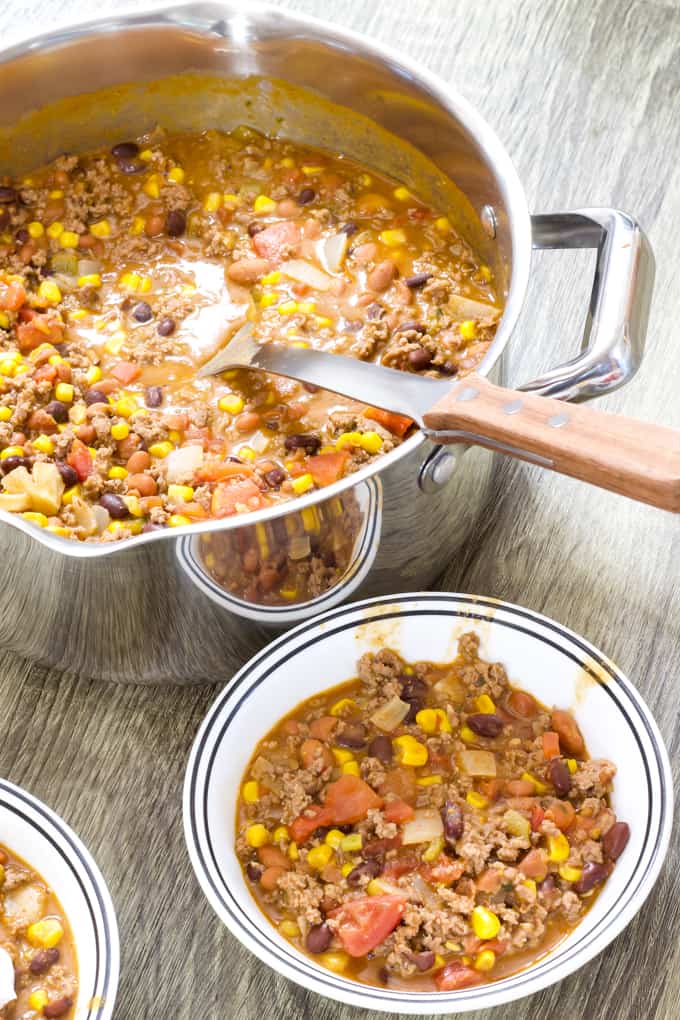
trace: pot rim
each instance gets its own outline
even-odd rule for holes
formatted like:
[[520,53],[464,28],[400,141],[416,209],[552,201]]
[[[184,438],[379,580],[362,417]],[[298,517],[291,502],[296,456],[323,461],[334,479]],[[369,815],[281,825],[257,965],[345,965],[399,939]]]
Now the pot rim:
[[[440,76],[395,49],[355,31],[318,18],[299,15],[265,3],[236,0],[179,3],[152,4],[120,15],[70,20],[43,34],[27,34],[0,51],[0,64],[9,63],[29,54],[66,46],[75,40],[131,28],[170,27],[219,38],[215,26],[221,21],[270,18],[288,34],[303,38],[305,34],[386,65],[398,76],[410,78],[423,85],[433,99],[463,125],[464,129],[473,137],[487,163],[492,167],[508,217],[512,254],[512,271],[510,285],[497,333],[476,372],[486,377],[505,349],[523,306],[528,284],[531,258],[531,221],[524,191],[512,160],[493,129],[473,106]],[[419,431],[392,451],[339,481],[307,495],[244,515],[133,536],[122,541],[100,542],[75,541],[51,533],[7,511],[0,510],[0,521],[8,524],[57,553],[71,558],[86,559],[116,554],[154,542],[190,535],[226,530],[281,517],[335,497],[416,451],[428,438]]]

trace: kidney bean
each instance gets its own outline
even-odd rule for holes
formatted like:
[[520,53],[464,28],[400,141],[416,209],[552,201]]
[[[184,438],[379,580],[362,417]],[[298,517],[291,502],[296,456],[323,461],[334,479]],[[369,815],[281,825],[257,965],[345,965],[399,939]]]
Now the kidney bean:
[[44,410],[49,415],[58,423],[65,423],[68,419],[68,408],[66,404],[58,400],[54,400],[47,404]]
[[161,386],[148,386],[145,390],[145,401],[148,407],[153,407],[153,408],[161,406],[163,399],[163,394]]
[[553,709],[551,717],[552,728],[559,734],[560,740],[560,746],[564,748],[568,753],[577,756],[583,755],[585,748],[584,740],[576,721],[567,711],[560,709]]
[[0,231],[4,231],[9,225],[11,217],[10,214],[9,209],[5,208],[0,208]]
[[361,748],[366,745],[366,727],[360,723],[345,723],[342,729],[338,734],[336,738],[336,742],[339,746],[356,749]]
[[353,235],[358,232],[359,228],[357,224],[353,221],[349,221],[340,228],[340,232],[344,233],[349,237]]
[[328,949],[333,937],[332,929],[325,923],[314,925],[309,929],[305,944],[308,951],[316,955],[324,952]]
[[284,446],[287,451],[293,451],[300,448],[305,450],[308,454],[315,454],[319,449],[321,445],[321,441],[318,436],[310,434],[292,434],[285,437]]
[[589,862],[584,865],[582,876],[573,886],[573,890],[579,895],[583,895],[589,892],[597,885],[601,883],[608,877],[609,869],[606,864],[602,864],[593,862]]
[[29,416],[27,423],[28,428],[32,430],[48,433],[53,433],[57,431],[57,427],[56,422],[52,416],[44,409],[38,409]]
[[265,869],[260,879],[260,886],[267,891],[273,891],[281,877],[286,874],[286,869],[280,866],[272,866]]
[[300,192],[297,198],[298,204],[303,206],[312,203],[316,197],[316,193],[312,187],[305,187]]
[[40,950],[34,954],[30,962],[29,967],[30,972],[35,975],[40,975],[46,973],[60,958],[60,951],[55,947],[50,949]]
[[169,236],[174,237],[182,236],[185,232],[187,219],[186,214],[183,210],[175,209],[168,212],[166,219],[166,231]]
[[111,154],[117,159],[127,159],[135,157],[139,154],[139,145],[133,141],[127,141],[118,143],[112,147]]
[[372,290],[377,292],[381,292],[387,289],[391,284],[397,274],[397,267],[391,259],[385,259],[380,262],[368,273],[366,282],[368,287]]
[[169,316],[164,316],[159,322],[157,328],[157,332],[159,335],[167,337],[174,333],[176,326],[175,321]]
[[555,789],[559,797],[566,797],[571,790],[572,782],[571,775],[567,766],[563,760],[559,758],[553,758],[550,762],[547,770],[549,778]]
[[165,227],[166,219],[164,215],[158,211],[147,216],[144,228],[145,235],[148,237],[156,237],[162,234]]
[[122,519],[128,516],[128,509],[123,499],[119,496],[113,493],[105,493],[100,497],[99,504],[107,510],[110,516],[114,519]]
[[152,496],[157,494],[157,484],[155,480],[151,475],[141,472],[134,474],[129,474],[127,478],[127,488],[129,492],[136,490],[141,496],[145,497]]
[[52,1020],[63,1016],[73,1007],[73,998],[66,996],[49,1003],[43,1007],[43,1016]]
[[408,360],[411,367],[417,371],[426,369],[430,364],[432,360],[432,354],[428,349],[421,347],[409,351],[408,356]]
[[452,846],[461,838],[464,830],[464,817],[462,809],[457,802],[448,800],[441,809],[442,823],[443,821],[445,839],[448,844]]
[[630,826],[625,822],[616,822],[607,832],[604,836],[602,842],[604,854],[607,859],[613,861],[617,860],[623,852],[629,840],[630,834]]
[[253,861],[249,861],[246,866],[246,874],[250,881],[255,882],[259,881],[263,873],[264,869],[262,865]]
[[78,483],[78,476],[74,468],[64,462],[57,461],[56,465],[66,488],[70,488]]
[[376,877],[382,873],[382,865],[377,858],[373,858],[358,865],[347,875],[347,882],[351,885],[359,885],[361,878],[365,876],[371,879]]
[[76,437],[82,441],[86,445],[90,445],[95,441],[97,436],[95,428],[91,425],[83,424],[76,428],[75,433]]
[[490,714],[481,713],[468,716],[466,722],[470,729],[475,733],[483,737],[493,738],[499,735],[503,728],[503,721],[499,715],[495,714]]
[[24,228],[19,228],[15,233],[14,237],[17,244],[23,245],[30,241],[30,235],[28,231]]
[[361,852],[362,857],[369,859],[382,858],[390,850],[399,848],[401,844],[401,837],[397,836],[392,838],[384,838],[372,840],[364,846]]
[[539,889],[542,894],[546,894],[550,893],[554,891],[556,887],[556,882],[554,877],[552,874],[548,874],[544,880],[539,883]]
[[103,392],[96,389],[90,389],[84,392],[84,401],[88,406],[93,404],[102,403],[108,405],[108,396]]
[[5,186],[0,186],[0,204],[12,204],[18,201],[18,192],[13,187]]
[[525,692],[516,690],[509,695],[507,702],[507,708],[510,713],[516,717],[523,718],[531,718],[536,715],[537,706],[533,697]]
[[125,174],[130,175],[142,172],[146,169],[146,164],[144,161],[135,159],[118,159],[117,161],[118,169]]
[[131,314],[135,320],[141,323],[145,323],[151,320],[153,316],[153,312],[149,304],[145,301],[139,301],[133,308]]
[[235,283],[244,286],[249,286],[254,284],[262,276],[267,273],[270,267],[270,263],[267,259],[259,258],[242,258],[231,263],[227,270],[227,277]]
[[272,488],[279,488],[286,478],[286,473],[280,468],[276,467],[267,472],[264,476],[264,478],[268,486]]
[[151,465],[151,457],[146,451],[139,450],[132,453],[125,466],[130,474],[136,474],[144,471]]
[[0,461],[0,467],[4,475],[7,474],[19,467],[23,467],[30,468],[30,461],[26,458],[18,456],[10,456]]
[[412,289],[418,288],[426,284],[431,279],[432,275],[431,273],[424,272],[422,273],[416,274],[409,277],[405,278],[404,282],[406,286]]
[[369,744],[367,753],[371,757],[375,757],[384,764],[391,764],[393,757],[393,751],[391,739],[384,735],[377,735]]
[[420,953],[411,953],[411,959],[418,971],[425,972],[435,965],[435,955],[434,951],[421,951]]
[[410,708],[404,722],[412,722],[420,709],[424,707],[426,695],[428,691],[428,685],[423,681],[417,678],[411,677],[402,678],[402,688],[401,699],[410,704]]

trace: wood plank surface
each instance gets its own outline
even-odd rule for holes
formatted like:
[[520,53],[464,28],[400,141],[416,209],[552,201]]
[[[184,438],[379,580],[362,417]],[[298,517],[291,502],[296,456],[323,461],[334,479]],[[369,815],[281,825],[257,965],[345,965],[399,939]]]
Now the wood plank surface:
[[[680,427],[680,130],[680,8],[677,3],[634,0],[455,0],[290,0],[279,5],[334,20],[402,49],[454,84],[491,121],[515,160],[533,211],[547,212],[591,205],[618,205],[640,216],[657,252],[658,272],[645,364],[634,382],[599,405],[660,423]],[[112,686],[39,668],[6,653],[0,655],[0,687],[5,723],[0,750],[0,774],[34,792],[64,816],[89,845],[109,882],[121,928],[122,974],[116,1016],[122,1020],[224,1018],[231,1020],[356,1020],[364,1014],[305,993],[259,964],[219,925],[199,891],[185,853],[181,824],[181,786],[188,749],[216,689]],[[522,464],[505,462],[497,473],[493,493],[476,535],[442,577],[439,588],[498,596],[550,614],[596,643],[632,677],[657,717],[678,775],[680,732],[677,691],[680,668],[680,528],[675,517]],[[551,989],[502,1009],[504,1020],[669,1020],[680,1015],[680,848],[676,837],[652,898],[619,940],[580,972]],[[576,352],[587,304],[593,260],[584,254],[545,252],[537,256],[528,299],[513,342],[510,382],[519,383]],[[0,6],[0,36],[4,43],[23,33],[49,29],[57,20],[124,9],[112,0],[100,0],[96,8],[82,0],[17,0]],[[472,1020],[491,1020],[491,1011],[471,1014]]]

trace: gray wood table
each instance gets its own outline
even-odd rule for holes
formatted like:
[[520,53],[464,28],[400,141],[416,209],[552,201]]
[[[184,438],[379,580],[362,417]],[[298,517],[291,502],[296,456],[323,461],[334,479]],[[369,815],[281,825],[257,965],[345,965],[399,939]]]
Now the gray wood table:
[[[680,248],[680,136],[677,117],[680,94],[680,7],[671,0],[547,0],[292,0],[280,5],[333,20],[403,49],[456,86],[496,128],[514,158],[534,211],[554,211],[586,205],[617,205],[637,214],[650,234],[659,262],[645,365],[632,385],[605,401],[610,409],[680,427]],[[358,1020],[360,1013],[307,994],[267,970],[219,925],[200,893],[189,866],[182,835],[180,793],[187,753],[197,728],[216,692],[214,688],[141,688],[105,685],[33,666],[7,653],[0,655],[0,696],[5,707],[0,773],[44,799],[73,825],[98,859],[116,902],[121,932],[122,970],[117,1016],[124,1020],[157,1017],[188,1018]],[[552,615],[600,646],[635,680],[659,721],[677,774],[680,756],[676,677],[680,668],[680,527],[673,517],[509,461],[498,471],[495,492],[477,534],[441,577],[440,588],[498,596]],[[680,844],[676,837],[659,882],[643,910],[619,939],[579,973],[549,990],[503,1009],[506,1020],[599,1018],[660,1020],[680,1016]],[[512,347],[512,380],[521,382],[576,351],[593,265],[586,254],[538,255],[526,308]],[[100,0],[95,8],[84,0],[15,0],[0,7],[0,38],[51,28],[55,20],[121,9],[115,0]]]

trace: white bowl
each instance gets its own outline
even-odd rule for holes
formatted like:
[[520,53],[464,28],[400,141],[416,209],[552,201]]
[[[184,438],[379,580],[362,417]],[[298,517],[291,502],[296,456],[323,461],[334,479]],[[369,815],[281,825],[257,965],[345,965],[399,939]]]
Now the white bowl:
[[117,924],[113,906],[105,881],[89,853],[75,834],[56,814],[34,797],[11,783],[0,779],[0,831],[2,842],[10,852],[15,853],[46,881],[63,907],[74,937],[78,968],[78,992],[73,1020],[109,1020],[113,1015],[119,972],[119,945]]
[[[184,828],[191,861],[204,892],[218,916],[247,948],[278,972],[310,990],[354,1006],[405,1014],[433,1015],[482,1009],[521,998],[566,977],[604,949],[627,925],[645,901],[659,873],[668,845],[672,821],[672,780],[667,754],[654,720],[634,687],[605,656],[579,636],[540,614],[496,600],[451,594],[426,593],[372,599],[330,612],[285,634],[259,653],[237,673],[215,701],[196,738],[189,761],[184,790]],[[612,797],[615,810],[631,827],[630,842],[593,905],[576,929],[548,955],[526,970],[497,982],[454,992],[413,993],[361,985],[318,966],[284,939],[258,908],[245,881],[234,850],[236,803],[241,780],[256,743],[299,702],[352,677],[360,654],[390,646],[409,660],[449,661],[455,656],[458,636],[471,629],[480,635],[482,657],[504,663],[511,680],[547,704],[572,709],[592,755],[611,758],[618,768]]]

